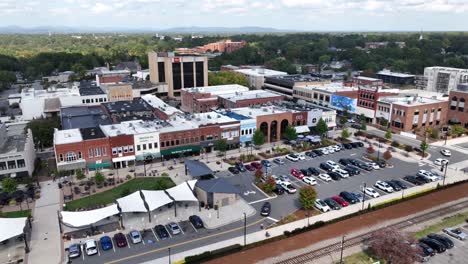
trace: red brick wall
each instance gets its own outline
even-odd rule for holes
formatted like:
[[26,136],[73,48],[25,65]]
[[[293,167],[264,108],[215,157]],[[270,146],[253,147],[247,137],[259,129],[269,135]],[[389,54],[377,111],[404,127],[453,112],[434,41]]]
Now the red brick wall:
[[[109,143],[111,151],[111,156],[112,158],[119,157],[119,154],[112,154],[112,148],[115,148],[127,146],[134,146],[134,139],[133,135],[118,135],[120,136],[110,137],[109,139]],[[124,156],[130,156],[135,155],[135,150],[131,151],[133,152],[128,152],[126,153],[122,152],[121,155]]]
[[[174,147],[186,145],[199,145],[200,139],[200,133],[198,129],[193,129],[191,130],[178,131],[170,132],[165,132],[160,134],[160,149],[168,149]],[[177,144],[177,139],[178,141],[179,144]]]
[[[459,121],[463,127],[468,128],[468,92],[456,91],[450,91],[449,96],[448,108],[447,121],[453,121],[451,122]],[[460,105],[460,101],[462,98],[465,100],[464,104],[463,111],[459,111],[461,110]],[[452,102],[456,104],[454,106],[452,110]],[[454,99],[455,96],[457,100],[452,100]]]
[[[440,127],[447,123],[447,116],[448,102],[437,102],[437,103],[421,105],[412,105],[408,106],[394,105],[392,110],[391,117],[392,123],[391,121],[390,128],[394,131],[402,131],[407,132],[414,131],[413,125],[413,121],[415,116],[414,114],[418,109],[419,115],[418,122],[416,128],[418,129],[422,129],[430,127]],[[397,119],[401,119],[403,126],[403,128],[396,127],[393,122]],[[426,121],[424,127],[422,122],[425,110],[427,110],[427,114]],[[432,124],[430,124],[430,118],[431,112],[434,107],[434,116]],[[437,124],[437,114],[439,107],[441,111],[439,122]],[[403,115],[396,110],[400,110],[406,113]]]
[[292,126],[293,120],[292,113],[290,112],[284,112],[286,113],[281,113],[268,115],[260,116],[257,117],[257,129],[261,130],[260,129],[262,123],[265,122],[268,124],[268,128],[266,140],[267,143],[271,142],[270,139],[270,128],[271,124],[273,121],[277,121],[278,125],[277,126],[277,137],[275,141],[279,141],[281,137],[281,130],[280,132],[281,126],[281,121],[285,119],[288,120],[288,124]]

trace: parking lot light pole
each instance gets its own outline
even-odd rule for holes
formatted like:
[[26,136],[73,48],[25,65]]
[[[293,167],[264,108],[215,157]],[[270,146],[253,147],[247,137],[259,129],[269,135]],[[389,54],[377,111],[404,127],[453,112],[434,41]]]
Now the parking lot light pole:
[[169,246],[168,251],[168,258],[169,262],[167,263],[171,264],[171,249]]
[[443,169],[445,166],[445,170],[443,180],[443,186],[445,186],[446,175],[448,168],[448,162],[449,164],[448,160],[445,164],[444,166],[443,164]]
[[244,211],[243,215],[244,213],[244,248],[246,245],[246,225],[247,227],[246,223],[247,221],[246,217],[246,214]]
[[365,198],[366,196],[365,191],[366,187],[366,183],[363,183],[363,188],[362,190],[363,194],[362,209],[360,210],[364,210]]
[[343,257],[344,245],[345,237],[344,235],[342,236],[341,245],[340,260],[340,262],[338,263],[343,264]]

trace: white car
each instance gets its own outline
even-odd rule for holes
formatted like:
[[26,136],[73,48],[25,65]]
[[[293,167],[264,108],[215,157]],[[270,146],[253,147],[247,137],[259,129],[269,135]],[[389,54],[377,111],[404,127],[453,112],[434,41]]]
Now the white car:
[[305,178],[304,176],[302,180],[304,180],[302,181],[310,185],[316,185],[317,183],[317,182],[313,177],[307,176]]
[[435,160],[434,163],[436,165],[441,166],[447,164],[449,161],[446,159],[439,158]]
[[324,181],[326,182],[330,182],[332,179],[328,174],[322,173],[323,174],[319,174],[318,177],[319,178]]
[[329,150],[326,148],[322,148],[320,149],[324,155],[326,155],[330,154]]
[[386,183],[387,182],[381,181],[380,180],[376,182],[374,186],[388,193],[390,193],[394,191],[392,187]]
[[314,203],[314,205],[319,211],[323,212],[327,212],[331,210],[331,208],[323,201],[319,199],[316,199]]
[[333,148],[335,152],[339,152],[341,149],[342,148],[338,145],[332,145],[334,146],[330,146],[330,148]]
[[451,155],[451,151],[446,149],[442,149],[440,152],[443,156],[450,157]]
[[335,148],[331,146],[330,146],[326,148],[330,154],[334,153],[335,152]]
[[376,163],[374,162],[369,162],[368,165],[372,167],[374,170],[378,170],[382,168]]
[[334,168],[332,169],[340,169],[340,166],[335,162],[331,160],[327,160],[325,163],[332,167]]
[[369,196],[375,198],[380,197],[380,194],[372,188],[371,187],[367,187],[364,189],[364,193]]
[[84,250],[88,256],[94,255],[98,253],[97,244],[95,240],[91,239],[89,240],[87,240],[84,245]]
[[332,169],[332,172],[338,173],[339,174],[341,178],[347,178],[349,177],[349,173],[346,171],[342,169]]
[[291,161],[297,162],[298,160],[299,162],[299,157],[297,155],[293,154],[289,154],[285,156],[285,158]]
[[296,156],[297,156],[299,160],[305,160],[305,156],[302,154],[296,154]]
[[133,244],[137,244],[142,242],[142,238],[140,232],[136,230],[131,230],[133,231],[130,231],[129,235]]
[[287,192],[291,194],[294,193],[296,193],[297,190],[296,189],[291,183],[287,182],[283,182],[281,185],[285,190]]
[[421,176],[427,179],[428,179],[433,182],[438,180],[439,178],[431,173],[431,172],[424,170],[419,170],[417,174],[417,176]]

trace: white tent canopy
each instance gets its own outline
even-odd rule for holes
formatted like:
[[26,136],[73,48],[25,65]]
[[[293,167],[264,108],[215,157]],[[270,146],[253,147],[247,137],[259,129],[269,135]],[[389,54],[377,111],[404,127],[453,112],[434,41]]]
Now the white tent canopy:
[[192,191],[187,184],[188,183],[183,183],[176,186],[166,190],[169,195],[176,201],[198,201],[198,200],[194,195]]
[[296,133],[306,133],[310,132],[310,130],[308,126],[306,125],[301,125],[303,126],[298,126],[294,127],[296,131]]
[[173,202],[171,198],[163,191],[142,191],[144,195],[146,201],[149,207],[149,210],[152,211],[156,209],[165,205]]
[[103,208],[87,211],[71,212],[63,211],[61,212],[62,222],[67,225],[74,227],[88,226],[104,219],[111,216],[115,215],[119,213],[119,211],[116,204],[114,204]]
[[19,218],[0,218],[0,242],[20,235],[23,234],[26,223],[27,218],[26,217],[23,217]]
[[197,180],[190,180],[185,183],[188,183],[191,189],[194,190]]
[[117,199],[117,202],[122,212],[147,212],[147,210],[145,206],[144,207],[144,202],[140,195],[140,191],[137,191],[127,196]]

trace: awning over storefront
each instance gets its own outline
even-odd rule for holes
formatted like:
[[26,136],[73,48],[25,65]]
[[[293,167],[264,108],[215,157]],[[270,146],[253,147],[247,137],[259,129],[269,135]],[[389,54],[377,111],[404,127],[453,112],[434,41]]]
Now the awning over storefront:
[[26,217],[23,217],[19,218],[0,218],[0,242],[4,241],[6,240],[20,235],[23,234],[26,223],[27,218]]
[[296,131],[296,133],[300,134],[305,133],[309,133],[310,131],[309,127],[306,125],[301,125],[303,126],[298,126],[294,127]]
[[101,162],[103,163],[93,164],[88,165],[88,169],[98,169],[107,168],[111,167],[111,164],[108,162]]
[[199,146],[178,146],[180,147],[176,147],[164,150],[161,150],[161,155],[166,155],[164,156],[173,155],[181,154],[189,152],[200,151],[201,147]]
[[147,212],[143,199],[141,198],[140,191],[137,191],[127,196],[117,199],[117,202],[122,212]]
[[127,161],[131,161],[135,160],[135,156],[133,155],[129,156],[126,156],[114,158],[113,157],[112,162],[118,162]]
[[336,127],[336,123],[334,122],[331,122],[327,123],[327,125],[329,128],[334,127]]
[[80,169],[85,169],[86,167],[86,162],[83,158],[82,160],[78,160],[69,162],[61,162],[57,163],[57,169],[60,171],[68,171]]
[[100,221],[108,217],[115,215],[119,213],[119,211],[116,204],[114,204],[103,208],[87,211],[72,212],[62,211],[61,214],[63,223],[69,226],[76,227],[88,226],[95,223]]
[[150,211],[152,211],[167,204],[172,203],[173,201],[164,191],[160,190],[156,191],[142,191],[144,195],[146,201],[148,205]]

